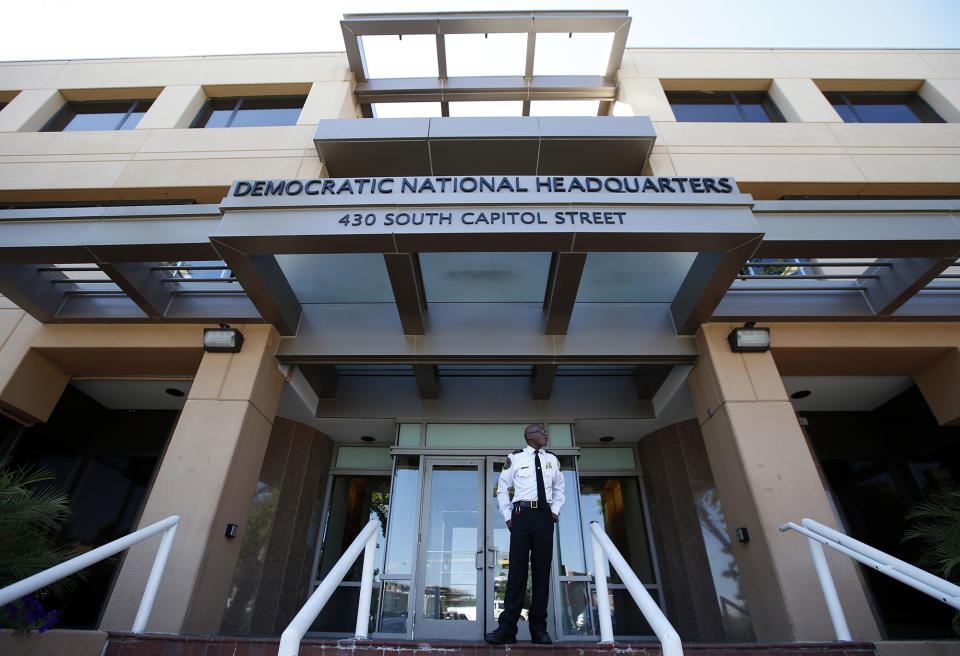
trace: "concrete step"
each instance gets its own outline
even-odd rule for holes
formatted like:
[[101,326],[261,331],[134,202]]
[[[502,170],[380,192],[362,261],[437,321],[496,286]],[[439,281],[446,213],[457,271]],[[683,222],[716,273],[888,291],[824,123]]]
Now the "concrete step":
[[[507,646],[491,646],[481,642],[435,641],[425,642],[403,641],[303,640],[299,656],[477,656],[661,656],[659,644],[646,642],[619,642],[613,645],[599,645],[594,642],[563,642],[552,645],[535,645],[523,643]],[[278,638],[255,638],[220,636],[178,636],[155,634],[137,635],[122,633],[110,633],[103,656],[276,656],[279,643]],[[874,643],[690,643],[683,646],[685,656],[878,656]]]

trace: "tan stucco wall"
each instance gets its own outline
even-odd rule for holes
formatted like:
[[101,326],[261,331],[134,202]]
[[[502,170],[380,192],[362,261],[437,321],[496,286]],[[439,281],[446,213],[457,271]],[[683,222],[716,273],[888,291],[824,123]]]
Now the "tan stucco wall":
[[[261,325],[238,326],[246,337],[240,354],[205,353],[146,502],[138,529],[171,515],[181,516],[176,538],[147,630],[153,632],[192,633],[217,633],[242,539],[227,539],[224,534],[228,522],[239,524],[242,537],[284,380],[273,357],[280,337],[272,327]],[[130,548],[101,621],[101,629],[124,631],[131,627],[156,551],[156,540]]]
[[[284,380],[274,356],[280,336],[272,327],[260,324],[238,326],[246,338],[240,354],[203,353],[201,325],[43,325],[0,296],[0,410],[25,424],[47,420],[71,376],[194,375],[192,387],[150,492],[138,529],[175,513],[182,518],[148,629],[176,633],[216,633],[241,540],[227,540],[223,533],[228,522],[240,524],[242,534]],[[129,551],[103,618],[104,629],[130,630],[160,538],[153,538]]]
[[[311,140],[318,120],[358,116],[345,56],[337,53],[316,54],[10,63],[0,65],[0,91],[19,92],[0,113],[0,199],[14,201],[43,200],[193,198],[201,202],[218,202],[233,179],[316,177],[324,170]],[[308,94],[297,125],[264,128],[188,129],[207,97],[242,95],[278,95]],[[135,130],[106,132],[43,133],[37,132],[67,100],[95,100],[120,97],[156,99]]]
[[[805,516],[838,527],[816,466],[780,379],[785,375],[912,375],[940,423],[956,423],[960,414],[960,349],[960,325],[951,323],[880,324],[827,323],[771,324],[771,351],[767,353],[731,353],[726,337],[736,324],[706,324],[696,336],[702,357],[690,377],[690,386],[706,446],[730,529],[743,525],[750,530],[751,542],[733,545],[758,639],[828,640],[834,637],[804,538],[792,533],[780,534],[776,526]],[[879,636],[861,582],[849,559],[829,550],[827,555],[854,638],[875,640]]]
[[108,637],[107,632],[95,631],[65,630],[54,629],[43,633],[18,634],[7,630],[0,633],[0,654],[14,656],[102,656]]
[[[835,637],[805,538],[793,533],[781,534],[779,525],[807,517],[838,527],[826,492],[771,353],[732,353],[726,339],[733,325],[727,324],[703,325],[696,336],[701,355],[689,381],[709,460],[723,505],[729,531],[746,526],[751,540],[743,544],[730,537],[758,641],[827,641]],[[827,555],[852,635],[856,640],[874,640],[881,637],[853,561],[838,554]]]
[[[879,51],[675,49],[628,49],[621,70],[620,100],[631,105],[636,115],[651,116],[658,136],[651,162],[653,175],[696,176],[711,171],[733,176],[744,190],[759,198],[778,198],[783,194],[960,194],[960,103],[960,53],[953,51]],[[714,90],[767,90],[789,123],[677,123],[662,88]],[[878,125],[844,123],[820,91],[827,88],[853,90],[915,90],[949,123]]]
[[113,324],[43,325],[5,298],[0,297],[0,410],[21,423],[30,424],[47,420],[72,376],[177,375],[193,375],[202,357],[202,326],[180,325],[150,325],[132,326]]
[[[47,189],[46,199],[198,198],[201,202],[217,202],[232,179],[315,176],[323,170],[310,138],[321,119],[359,116],[352,92],[352,77],[343,53],[310,54],[0,63],[0,96],[13,99],[0,113],[0,200],[37,200],[38,190]],[[653,175],[731,175],[756,198],[778,198],[783,194],[960,194],[960,51],[910,50],[629,49],[620,70],[620,100],[653,121],[658,135],[649,168]],[[768,90],[789,123],[677,123],[663,89]],[[256,128],[193,130],[187,129],[206,97],[307,92],[308,97],[297,126]],[[825,89],[917,90],[949,123],[943,124],[868,125],[844,123],[821,93]],[[49,134],[36,132],[65,101],[114,98],[125,95],[157,98],[135,131]]]

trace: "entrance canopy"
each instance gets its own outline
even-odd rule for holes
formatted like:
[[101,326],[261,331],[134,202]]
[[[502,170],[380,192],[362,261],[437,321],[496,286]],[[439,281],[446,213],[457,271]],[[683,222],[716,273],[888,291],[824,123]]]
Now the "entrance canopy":
[[557,376],[605,376],[602,367],[628,368],[642,415],[654,415],[657,395],[679,368],[694,363],[698,350],[690,337],[707,321],[952,321],[960,318],[960,289],[954,264],[960,252],[957,201],[823,201],[755,202],[728,178],[656,178],[636,175],[588,176],[443,175],[235,181],[222,205],[10,210],[0,212],[0,293],[44,323],[271,323],[285,337],[276,356],[284,363],[298,365],[320,401],[333,397],[340,367],[393,367],[416,379],[416,393],[423,399],[437,398],[443,373],[524,377],[531,381],[528,399],[550,399]]

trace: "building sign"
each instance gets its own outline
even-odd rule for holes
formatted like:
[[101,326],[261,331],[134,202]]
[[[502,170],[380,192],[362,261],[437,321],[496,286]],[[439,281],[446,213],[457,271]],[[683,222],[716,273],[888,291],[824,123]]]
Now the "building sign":
[[413,231],[466,232],[561,232],[585,230],[612,232],[644,232],[653,221],[660,224],[659,230],[677,228],[704,215],[684,210],[690,206],[748,213],[753,198],[741,193],[731,177],[569,176],[406,176],[400,177],[328,178],[235,181],[220,207],[226,216],[244,214],[243,223],[270,220],[275,230],[301,231],[305,234],[395,233]]
[[434,177],[335,178],[276,180],[243,180],[234,182],[230,197],[268,198],[275,197],[283,198],[320,196],[325,197],[347,197],[386,195],[412,195],[420,197],[441,194],[464,195],[541,193],[556,194],[588,194],[602,192],[633,195],[692,194],[731,194],[737,191],[731,178],[727,177],[579,176],[490,176]]

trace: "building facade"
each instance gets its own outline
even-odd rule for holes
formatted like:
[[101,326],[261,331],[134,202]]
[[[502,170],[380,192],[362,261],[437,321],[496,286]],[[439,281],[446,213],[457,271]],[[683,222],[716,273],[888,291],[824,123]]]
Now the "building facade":
[[[808,516],[910,560],[922,547],[902,540],[905,512],[932,492],[960,485],[960,222],[960,52],[940,51],[624,49],[631,18],[624,12],[347,16],[343,22],[345,53],[0,63],[0,456],[50,467],[74,505],[60,539],[87,549],[173,514],[183,518],[148,631],[186,634],[278,635],[370,518],[379,523],[371,634],[397,639],[481,639],[503,605],[509,535],[495,508],[496,477],[528,422],[546,423],[569,490],[557,529],[549,622],[561,640],[591,640],[598,635],[588,524],[599,521],[686,642],[817,641],[835,639],[805,540],[777,527]],[[869,641],[950,637],[951,610],[832,553],[830,563],[854,638]],[[149,542],[103,564],[65,605],[65,626],[128,631],[156,550]],[[317,635],[352,635],[359,595],[358,562],[312,628]],[[618,639],[652,635],[615,573],[608,573]],[[410,74],[383,76],[385,45],[427,43],[430,57],[403,61]],[[769,330],[769,349],[735,352],[727,338],[747,321]],[[204,351],[203,328],[237,327],[244,337],[239,353]],[[593,73],[551,51],[557,36],[602,54]],[[464,64],[463,51],[492,69],[479,75]],[[495,48],[513,68],[478,53]],[[389,119],[402,106],[418,116]]]

